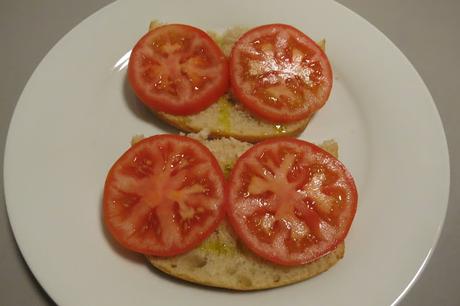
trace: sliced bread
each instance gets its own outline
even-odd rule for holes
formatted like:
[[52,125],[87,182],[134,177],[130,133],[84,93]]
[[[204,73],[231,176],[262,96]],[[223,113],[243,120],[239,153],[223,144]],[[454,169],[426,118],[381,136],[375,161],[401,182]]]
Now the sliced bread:
[[[175,277],[191,282],[209,286],[241,290],[253,290],[277,287],[286,285],[307,279],[327,270],[344,256],[344,243],[340,244],[336,249],[315,261],[301,266],[287,267],[273,264],[253,254],[240,242],[227,222],[224,220],[217,230],[197,248],[182,255],[166,258],[146,256],[152,265],[162,271]],[[226,138],[207,140],[208,134],[204,132],[190,136],[201,141],[210,149],[217,158],[224,172],[228,174],[237,158],[252,145],[233,139]],[[336,141],[326,141],[320,146],[335,156],[339,153]]]

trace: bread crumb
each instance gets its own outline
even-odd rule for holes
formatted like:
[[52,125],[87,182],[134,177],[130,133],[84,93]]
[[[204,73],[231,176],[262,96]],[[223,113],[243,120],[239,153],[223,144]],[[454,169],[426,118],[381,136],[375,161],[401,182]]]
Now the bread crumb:
[[322,143],[318,145],[323,149],[337,158],[339,154],[339,151],[338,144],[335,140],[329,139],[331,140],[326,140],[322,142]]
[[252,144],[245,142],[237,140],[231,137],[214,139],[209,139],[210,134],[209,129],[204,129],[197,133],[190,133],[186,135],[189,137],[195,139],[199,141],[209,148],[209,149],[217,159],[221,168],[222,168],[225,174],[228,174],[233,166],[234,163],[242,153],[246,151]]
[[131,142],[131,146],[132,146],[145,138],[143,134],[137,134],[133,136],[132,136],[131,140],[130,144]]

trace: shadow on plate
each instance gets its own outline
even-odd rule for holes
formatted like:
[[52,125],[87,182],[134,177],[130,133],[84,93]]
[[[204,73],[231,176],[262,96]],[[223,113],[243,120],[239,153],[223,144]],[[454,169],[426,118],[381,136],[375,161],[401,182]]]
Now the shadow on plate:
[[99,202],[101,206],[100,213],[100,223],[101,229],[112,250],[116,253],[114,256],[118,255],[126,259],[136,263],[141,264],[145,263],[145,259],[143,255],[138,253],[134,252],[128,250],[123,247],[115,240],[107,229],[105,225],[103,214],[103,195],[101,194]]
[[[159,129],[164,133],[173,134],[178,134],[179,130],[167,124],[161,120],[146,106],[140,101],[134,93],[130,85],[126,74],[123,83],[123,93],[124,99],[128,107],[133,114],[139,119],[150,124],[155,127]],[[150,136],[149,134],[145,136]]]

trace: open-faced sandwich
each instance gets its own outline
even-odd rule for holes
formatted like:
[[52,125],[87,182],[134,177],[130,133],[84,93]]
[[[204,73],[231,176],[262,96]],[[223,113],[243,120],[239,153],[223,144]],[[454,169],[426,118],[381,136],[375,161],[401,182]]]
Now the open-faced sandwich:
[[286,135],[294,135],[303,130],[311,117],[327,101],[332,85],[332,73],[328,60],[321,48],[303,33],[290,26],[278,24],[262,26],[247,31],[231,30],[221,37],[184,25],[159,25],[154,23],[148,33],[139,40],[132,52],[128,69],[128,79],[139,99],[162,119],[184,131],[202,131],[186,135],[158,135],[146,138],[137,137],[130,148],[117,160],[108,173],[104,188],[103,211],[105,225],[116,240],[127,249],[144,254],[153,266],[175,277],[204,285],[240,290],[252,290],[278,287],[307,279],[327,270],[344,256],[344,240],[351,226],[357,207],[357,191],[351,174],[338,159],[338,147],[336,141],[327,141],[318,146]]
[[194,27],[178,24],[162,25],[153,21],[150,27],[150,31],[141,38],[132,50],[128,70],[128,79],[135,93],[158,117],[185,132],[198,132],[206,128],[213,137],[229,136],[244,141],[254,142],[279,136],[296,135],[304,130],[313,114],[327,102],[332,86],[332,70],[324,50],[324,40],[316,43],[302,32],[288,25],[280,24],[265,25],[248,30],[240,27],[229,29],[222,35],[207,33]]
[[330,140],[319,147],[307,142],[288,137],[264,141],[255,145],[225,138],[210,140],[199,138],[201,143],[188,137],[173,135],[160,135],[144,139],[135,144],[114,164],[107,178],[104,195],[104,218],[109,231],[126,248],[145,254],[153,265],[163,271],[179,278],[206,285],[242,290],[250,290],[277,287],[306,279],[326,271],[344,255],[344,239],[351,225],[357,205],[357,193],[352,177],[343,165],[333,156],[337,154],[337,144]]

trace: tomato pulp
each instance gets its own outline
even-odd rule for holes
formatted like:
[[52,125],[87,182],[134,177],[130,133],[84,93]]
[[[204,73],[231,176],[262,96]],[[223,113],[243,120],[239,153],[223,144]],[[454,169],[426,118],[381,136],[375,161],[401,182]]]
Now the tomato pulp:
[[256,115],[268,121],[275,122],[292,122],[307,118],[324,105],[330,94],[333,80],[331,66],[325,53],[315,42],[303,33],[291,26],[282,24],[271,24],[254,28],[243,35],[235,44],[232,50],[230,60],[230,74],[231,88],[234,95],[246,108]]
[[171,24],[158,27],[145,34],[136,44],[131,53],[128,68],[128,80],[138,98],[151,109],[176,115],[187,115],[199,112],[213,103],[226,92],[229,86],[228,67],[227,59],[211,37],[201,30],[191,26],[178,24]]
[[308,263],[332,251],[339,243],[343,241],[349,230],[357,208],[357,193],[353,178],[343,164],[331,155],[313,144],[293,138],[281,138],[265,141],[254,145],[238,159],[229,177],[228,217],[235,231],[248,248],[260,256],[275,263],[286,265],[295,265]]
[[145,254],[160,256],[171,256],[183,253],[199,245],[218,225],[224,215],[225,196],[224,175],[212,153],[203,145],[197,141],[184,136],[170,135],[157,135],[143,140],[133,146],[118,159],[110,170],[105,183],[103,205],[104,221],[110,233],[123,246],[131,250]]

